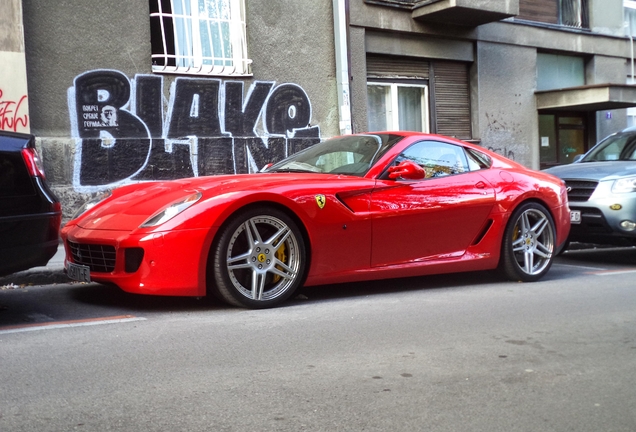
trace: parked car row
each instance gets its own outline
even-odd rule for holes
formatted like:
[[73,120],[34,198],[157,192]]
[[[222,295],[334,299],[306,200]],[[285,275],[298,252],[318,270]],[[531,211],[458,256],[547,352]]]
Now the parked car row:
[[66,253],[65,268],[71,280],[114,283],[127,292],[164,295],[197,296],[213,294],[231,305],[250,308],[273,307],[291,296],[300,286],[476,270],[497,269],[510,280],[535,281],[546,275],[556,254],[570,242],[636,245],[636,128],[606,138],[572,164],[551,168],[542,172],[531,170],[482,147],[442,136],[410,132],[381,132],[343,136],[324,141],[253,174],[215,176],[133,184],[119,187],[84,205],[60,232],[62,206],[47,185],[33,135],[0,132],[0,276],[46,264],[56,252],[61,235]]

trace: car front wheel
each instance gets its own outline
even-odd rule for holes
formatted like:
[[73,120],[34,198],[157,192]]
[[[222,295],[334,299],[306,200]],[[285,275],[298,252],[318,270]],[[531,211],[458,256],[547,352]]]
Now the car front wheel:
[[513,214],[508,223],[504,234],[499,268],[502,273],[510,279],[526,282],[536,281],[543,277],[548,271],[553,261],[555,249],[555,227],[552,217],[543,205],[533,202],[521,205]]
[[213,276],[217,296],[228,303],[236,306],[250,308],[265,308],[277,305],[290,297],[302,282],[306,264],[306,257],[304,241],[301,233],[295,222],[283,212],[272,208],[256,208],[238,214],[221,230],[219,239],[215,246]]

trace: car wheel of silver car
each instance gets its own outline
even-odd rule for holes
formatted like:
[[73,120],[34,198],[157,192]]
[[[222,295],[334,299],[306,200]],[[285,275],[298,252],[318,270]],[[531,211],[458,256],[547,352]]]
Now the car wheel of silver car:
[[550,268],[555,254],[555,226],[551,215],[543,205],[533,202],[521,205],[513,214],[508,223],[504,234],[499,268],[505,276],[511,279],[526,282],[536,281],[544,276]]
[[296,223],[283,212],[272,208],[255,208],[237,215],[222,229],[214,250],[213,278],[217,296],[228,303],[239,307],[256,308],[263,308],[275,306],[290,297],[303,281],[306,262],[305,247],[303,237]]

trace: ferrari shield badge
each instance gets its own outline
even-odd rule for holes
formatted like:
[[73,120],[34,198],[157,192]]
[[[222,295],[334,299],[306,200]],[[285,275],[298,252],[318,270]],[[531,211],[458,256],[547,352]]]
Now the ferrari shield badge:
[[321,194],[315,196],[316,202],[320,209],[324,208],[326,201],[325,196]]

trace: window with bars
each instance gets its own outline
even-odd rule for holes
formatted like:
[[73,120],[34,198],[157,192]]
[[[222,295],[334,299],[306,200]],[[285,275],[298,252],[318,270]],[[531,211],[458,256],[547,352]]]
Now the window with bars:
[[588,0],[559,0],[560,12],[560,24],[565,26],[579,28],[589,28]]
[[251,74],[251,60],[247,58],[245,15],[245,7],[244,0],[150,0],[150,15],[152,54],[152,72],[230,76],[242,76]]

